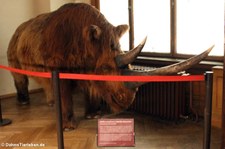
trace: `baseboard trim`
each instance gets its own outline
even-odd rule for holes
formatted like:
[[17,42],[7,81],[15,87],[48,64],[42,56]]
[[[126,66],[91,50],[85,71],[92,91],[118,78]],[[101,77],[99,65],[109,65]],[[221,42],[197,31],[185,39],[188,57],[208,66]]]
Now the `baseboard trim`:
[[[0,95],[0,99],[6,99],[16,97],[16,93],[9,93],[11,94]],[[44,90],[41,88],[37,88],[39,89],[33,89],[29,91],[29,94],[32,94],[41,92]]]

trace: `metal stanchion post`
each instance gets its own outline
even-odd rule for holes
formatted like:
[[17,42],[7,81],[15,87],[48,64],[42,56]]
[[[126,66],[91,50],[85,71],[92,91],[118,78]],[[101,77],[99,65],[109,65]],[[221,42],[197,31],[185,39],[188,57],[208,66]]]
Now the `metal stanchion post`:
[[3,119],[2,116],[1,101],[1,98],[0,101],[0,126],[4,126],[10,124],[11,124],[12,121],[9,119]]
[[203,144],[203,149],[210,149],[210,144],[211,140],[210,142],[211,136],[211,123],[212,107],[212,92],[213,76],[213,72],[207,72],[205,73],[206,87],[206,98],[205,102],[204,117],[204,135],[203,139],[204,137]]
[[59,72],[57,71],[53,71],[52,74],[53,90],[53,95],[55,100],[56,106],[56,115],[57,123],[56,121],[57,125],[57,133],[58,145],[58,149],[64,149],[64,140],[63,136],[62,121],[62,116],[61,99],[60,89],[59,76]]

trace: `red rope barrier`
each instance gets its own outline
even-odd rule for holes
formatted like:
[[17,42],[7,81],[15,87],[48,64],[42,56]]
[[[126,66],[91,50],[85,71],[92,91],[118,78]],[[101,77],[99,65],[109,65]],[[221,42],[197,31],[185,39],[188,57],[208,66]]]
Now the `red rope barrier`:
[[[137,82],[172,82],[191,81],[204,81],[205,79],[204,75],[197,75],[179,76],[127,76],[109,75],[101,75],[87,74],[83,74],[65,73],[60,73],[59,75],[60,79],[66,79],[85,80],[104,81],[118,81]],[[26,75],[36,77],[51,78],[51,73],[49,72],[41,72],[31,71],[19,69],[14,68],[1,65],[0,64],[0,69],[4,69],[9,71]]]
[[51,76],[50,72],[42,72],[30,71],[19,69],[6,66],[0,65],[0,68],[3,69],[13,72],[26,75],[31,76],[39,77],[46,78],[51,78]]

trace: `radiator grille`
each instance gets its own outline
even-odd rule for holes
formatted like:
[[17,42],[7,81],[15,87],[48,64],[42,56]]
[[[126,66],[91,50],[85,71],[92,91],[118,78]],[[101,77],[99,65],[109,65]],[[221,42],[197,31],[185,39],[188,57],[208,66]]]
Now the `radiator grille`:
[[[179,118],[187,113],[186,106],[186,102],[187,96],[185,95],[186,93],[186,89],[187,83],[185,82],[150,82],[140,87],[136,95],[136,97],[132,105],[131,105],[130,109],[140,113],[147,114],[168,120],[178,120]],[[136,66],[133,68],[140,70],[140,67]],[[143,68],[142,66],[141,69]],[[148,68],[151,69],[153,68]]]

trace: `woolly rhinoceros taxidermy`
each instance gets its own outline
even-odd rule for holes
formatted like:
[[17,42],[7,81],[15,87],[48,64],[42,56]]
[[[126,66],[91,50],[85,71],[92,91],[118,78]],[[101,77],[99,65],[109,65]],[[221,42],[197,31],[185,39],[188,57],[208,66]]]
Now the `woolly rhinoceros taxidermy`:
[[[53,12],[42,14],[21,24],[14,33],[8,47],[8,58],[9,66],[21,69],[34,71],[49,72],[53,70],[58,70],[61,72],[112,75],[163,75],[174,74],[189,68],[198,63],[209,54],[212,48],[210,48],[201,54],[193,57],[183,62],[168,66],[151,70],[147,72],[134,71],[129,66],[135,59],[141,51],[145,43],[145,40],[133,49],[125,53],[121,50],[119,41],[121,37],[128,29],[128,25],[124,25],[114,26],[108,22],[104,16],[95,8],[87,4],[76,3],[64,5],[57,10]],[[73,112],[72,95],[72,88],[80,88],[87,96],[88,102],[92,103],[102,98],[110,107],[113,112],[117,112],[127,108],[133,101],[138,87],[143,84],[137,82],[83,81],[60,80],[63,118],[63,129],[72,129],[76,127],[76,123]],[[14,79],[17,92],[17,98],[20,104],[29,104],[28,85],[28,76],[15,73],[12,73]],[[48,104],[53,103],[52,86],[51,79],[33,77],[43,88],[45,92]]]

